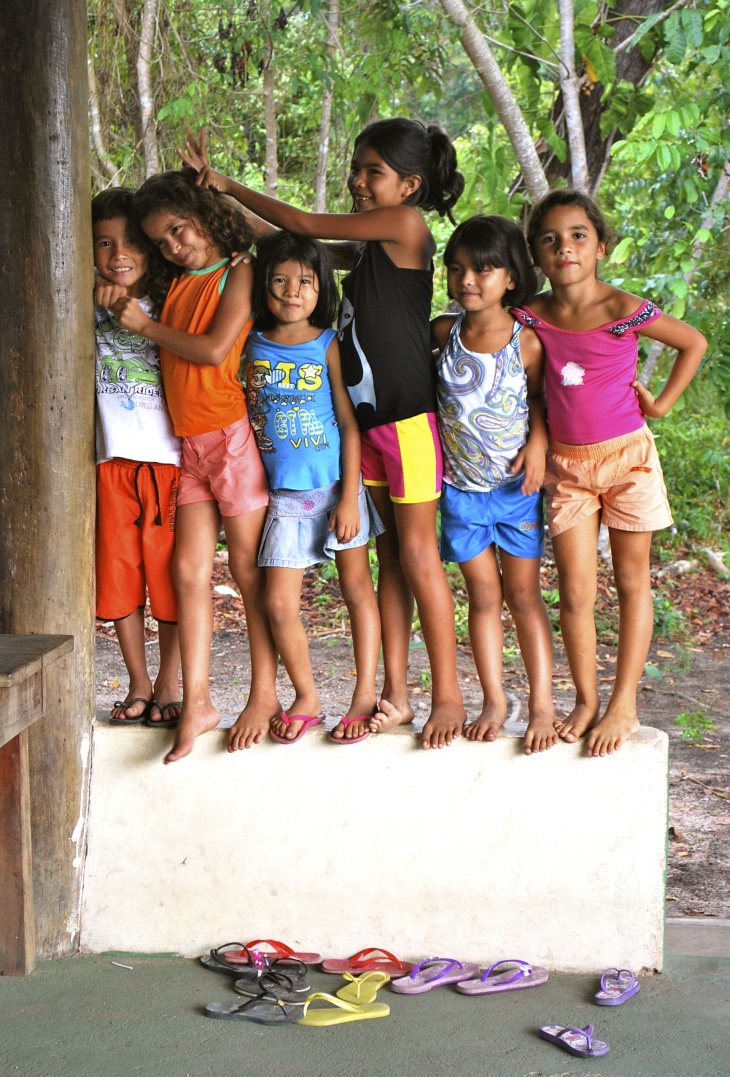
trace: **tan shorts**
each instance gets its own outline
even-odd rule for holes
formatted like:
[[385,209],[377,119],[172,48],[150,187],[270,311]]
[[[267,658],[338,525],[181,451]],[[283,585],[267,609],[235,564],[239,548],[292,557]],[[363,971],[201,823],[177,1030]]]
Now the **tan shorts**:
[[247,415],[233,424],[213,432],[182,438],[182,466],[177,503],[178,507],[209,500],[216,501],[223,517],[236,517],[268,505],[268,484],[254,434]]
[[558,535],[600,510],[602,523],[608,527],[626,531],[651,531],[671,526],[672,518],[660,463],[651,431],[645,426],[636,431],[604,442],[585,445],[570,445],[550,440],[545,479],[545,503],[551,537]]

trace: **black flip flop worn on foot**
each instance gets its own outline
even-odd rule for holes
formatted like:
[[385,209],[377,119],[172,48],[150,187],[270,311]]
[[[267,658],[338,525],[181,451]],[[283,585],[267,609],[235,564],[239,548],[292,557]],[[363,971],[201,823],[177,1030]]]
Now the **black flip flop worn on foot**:
[[[144,719],[144,723],[147,727],[169,729],[176,728],[179,722],[179,715],[168,719],[164,719],[164,713],[171,708],[178,707],[182,707],[182,701],[173,701],[168,703],[163,706],[157,700],[152,699],[149,704],[148,711]],[[156,707],[159,711],[162,717],[158,720],[151,719],[151,711],[152,707]]]
[[115,709],[119,708],[128,709],[136,703],[145,703],[145,708],[139,715],[127,718],[116,718],[110,715],[108,719],[108,724],[125,725],[140,724],[145,723],[148,717],[153,701],[140,697],[135,697],[127,702],[123,701],[115,701],[113,705]]

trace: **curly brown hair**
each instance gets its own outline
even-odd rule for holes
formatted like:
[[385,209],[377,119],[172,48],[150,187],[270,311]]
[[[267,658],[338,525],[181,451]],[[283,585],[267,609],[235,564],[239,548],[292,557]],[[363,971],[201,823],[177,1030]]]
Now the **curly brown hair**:
[[142,224],[146,217],[161,210],[167,210],[190,220],[203,235],[226,257],[246,251],[250,248],[253,238],[253,232],[243,213],[230,198],[217,190],[196,185],[195,180],[196,174],[193,169],[185,167],[179,171],[170,171],[150,176],[135,193],[135,211],[138,219]]

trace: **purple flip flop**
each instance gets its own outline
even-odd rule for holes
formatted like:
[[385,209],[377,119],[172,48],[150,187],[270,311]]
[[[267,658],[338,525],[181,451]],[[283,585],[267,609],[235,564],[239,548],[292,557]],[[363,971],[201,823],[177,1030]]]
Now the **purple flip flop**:
[[640,990],[640,982],[631,970],[610,968],[605,970],[600,979],[600,990],[594,995],[596,1005],[609,1006],[620,1005]]
[[269,734],[272,739],[282,744],[293,744],[300,740],[310,728],[324,720],[325,716],[324,711],[316,716],[312,716],[300,714],[289,716],[282,710],[280,718],[288,727],[292,721],[303,721],[302,727],[294,738],[287,738],[280,735],[269,729]]
[[[517,959],[505,959],[494,963],[488,967],[480,978],[470,979],[461,981],[456,984],[456,990],[463,994],[478,995],[535,987],[547,982],[548,974],[546,969],[539,967],[534,967],[528,962]],[[494,971],[506,965],[511,967],[501,972]],[[512,968],[516,965],[517,969]]]
[[540,1027],[539,1032],[540,1037],[562,1048],[576,1057],[589,1058],[602,1056],[609,1052],[609,1046],[605,1042],[593,1039],[594,1026],[588,1025],[581,1029],[554,1025]]
[[413,994],[426,992],[435,988],[474,978],[479,972],[479,966],[473,963],[462,963],[454,959],[438,958],[432,958],[423,961],[415,966],[409,976],[396,979],[391,981],[390,987],[394,992]]

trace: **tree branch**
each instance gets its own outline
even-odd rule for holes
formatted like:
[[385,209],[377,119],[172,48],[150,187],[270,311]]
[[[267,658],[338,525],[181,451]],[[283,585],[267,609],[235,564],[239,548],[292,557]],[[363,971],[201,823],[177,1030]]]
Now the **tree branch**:
[[101,125],[95,72],[92,57],[87,56],[89,95],[89,116],[92,141],[99,161],[104,171],[107,175],[111,185],[117,184],[120,171],[109,156],[105,147]]
[[140,32],[140,40],[136,66],[139,93],[141,124],[143,140],[145,168],[145,178],[160,170],[156,133],[156,125],[151,70],[153,51],[157,20],[159,0],[144,0]]
[[590,184],[582,116],[580,105],[580,82],[575,69],[574,11],[573,0],[559,0],[560,31],[562,64],[559,75],[565,113],[567,134],[570,153],[572,187],[584,193],[588,191]]

